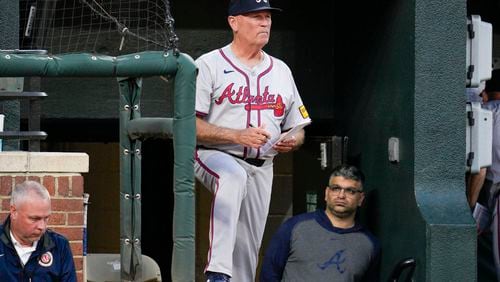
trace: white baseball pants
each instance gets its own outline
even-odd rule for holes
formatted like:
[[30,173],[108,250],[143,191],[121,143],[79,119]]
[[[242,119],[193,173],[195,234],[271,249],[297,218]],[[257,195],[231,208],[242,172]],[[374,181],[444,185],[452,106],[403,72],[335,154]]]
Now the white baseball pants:
[[205,271],[220,272],[230,275],[233,282],[254,282],[255,278],[259,252],[267,218],[271,195],[273,175],[273,165],[272,160],[268,160],[260,167],[253,166],[242,160],[220,151],[213,150],[197,149],[195,165],[195,173],[197,178],[213,195],[210,216],[209,242],[210,242]]

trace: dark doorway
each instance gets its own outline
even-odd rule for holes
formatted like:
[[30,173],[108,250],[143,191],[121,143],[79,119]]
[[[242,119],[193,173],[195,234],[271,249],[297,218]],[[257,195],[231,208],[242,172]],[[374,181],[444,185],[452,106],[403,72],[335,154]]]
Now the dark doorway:
[[161,269],[162,275],[162,280],[169,282],[172,256],[173,210],[174,203],[173,194],[173,163],[174,156],[172,140],[149,139],[143,142],[142,147],[142,250],[143,254],[150,256],[157,262]]

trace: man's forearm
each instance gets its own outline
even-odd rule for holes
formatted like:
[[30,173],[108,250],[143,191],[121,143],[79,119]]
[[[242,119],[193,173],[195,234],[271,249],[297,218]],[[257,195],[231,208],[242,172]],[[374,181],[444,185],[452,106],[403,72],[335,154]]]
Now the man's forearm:
[[304,129],[302,129],[296,134],[295,139],[296,137],[296,143],[293,149],[293,150],[297,150],[303,144],[305,140],[305,133]]
[[474,207],[477,201],[480,192],[485,180],[486,172],[486,168],[481,168],[479,172],[475,174],[470,174],[469,177],[467,185],[467,199],[471,208]]
[[236,131],[232,129],[224,128],[213,125],[197,117],[196,122],[196,134],[198,143],[203,144],[227,144],[236,143],[235,138]]

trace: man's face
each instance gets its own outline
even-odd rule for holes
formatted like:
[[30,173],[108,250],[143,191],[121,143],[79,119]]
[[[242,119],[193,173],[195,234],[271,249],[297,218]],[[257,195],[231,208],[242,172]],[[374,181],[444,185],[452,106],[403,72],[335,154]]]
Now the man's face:
[[272,21],[271,18],[271,11],[258,11],[240,15],[234,16],[230,16],[228,20],[230,25],[235,33],[235,38],[245,43],[252,45],[256,45],[261,48],[269,42]]
[[10,206],[11,224],[11,231],[20,243],[27,246],[31,246],[34,241],[39,240],[46,230],[47,226],[47,223],[51,213],[51,209],[50,200],[43,200],[36,196],[34,196],[23,201],[15,206]]
[[364,194],[362,191],[361,183],[357,181],[345,178],[340,176],[337,176],[330,179],[329,186],[326,187],[325,192],[325,199],[328,212],[339,218],[346,218],[354,216],[358,207],[361,206],[364,199]]

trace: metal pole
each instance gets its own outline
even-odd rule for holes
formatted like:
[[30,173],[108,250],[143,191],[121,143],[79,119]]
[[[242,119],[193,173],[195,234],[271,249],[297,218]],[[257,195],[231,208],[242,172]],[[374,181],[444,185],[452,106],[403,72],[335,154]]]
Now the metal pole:
[[84,205],[83,224],[83,281],[87,281],[87,231],[87,215],[88,211],[89,199],[90,195],[88,193],[84,193],[83,196]]

